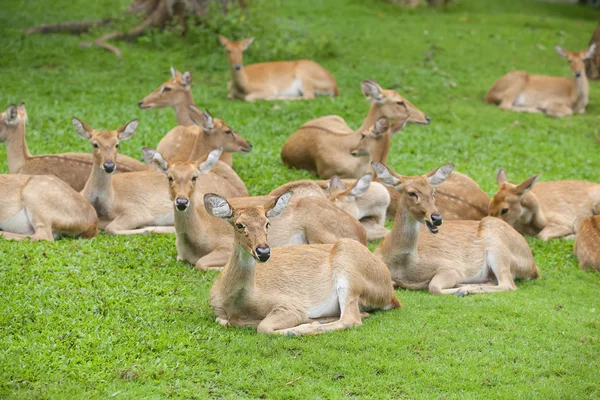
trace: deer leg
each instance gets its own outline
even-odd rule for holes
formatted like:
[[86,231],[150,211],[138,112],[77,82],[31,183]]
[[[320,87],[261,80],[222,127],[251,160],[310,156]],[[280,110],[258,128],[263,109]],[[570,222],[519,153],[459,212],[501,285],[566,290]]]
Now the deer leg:
[[306,322],[308,319],[305,311],[291,309],[288,307],[280,307],[272,310],[257,326],[257,332],[268,334],[277,333],[281,330],[297,326],[302,323]]
[[21,241],[25,239],[29,239],[32,237],[29,235],[19,234],[10,232],[2,231],[0,231],[0,237],[5,239],[6,240]]
[[571,116],[574,114],[572,108],[564,104],[558,103],[552,103],[543,108],[544,113],[549,116],[559,118]]
[[566,236],[572,234],[574,234],[572,226],[562,225],[547,225],[540,233],[539,231],[538,237],[544,241],[546,241],[551,238],[558,238]]
[[124,235],[148,234],[154,233],[159,234],[175,234],[176,232],[175,227],[167,226],[149,226],[137,229],[127,230],[119,230],[113,234]]
[[227,263],[231,255],[231,248],[218,248],[212,252],[202,257],[197,261],[195,265],[195,269],[205,271],[209,269],[221,270]]
[[310,334],[314,335],[336,330],[347,329],[356,326],[362,325],[361,313],[359,307],[359,301],[358,297],[353,297],[347,296],[344,303],[340,300],[340,305],[342,310],[340,319],[336,321],[324,324],[317,322],[299,325],[295,327],[286,329],[281,329],[274,332],[288,336],[294,336]]
[[431,280],[429,284],[429,292],[432,294],[454,294],[460,289],[454,286],[461,282],[461,278],[457,272],[453,270],[445,270],[435,275]]
[[315,99],[315,91],[313,82],[309,79],[304,79],[302,82],[302,91],[303,93],[302,98],[305,99]]
[[[129,214],[122,214],[117,217],[105,227],[105,233],[113,235],[123,235],[146,234],[151,232],[162,233],[175,233],[174,227],[145,226],[153,219],[143,215]],[[171,228],[171,230],[165,229],[163,228]],[[144,228],[136,228],[141,226]]]

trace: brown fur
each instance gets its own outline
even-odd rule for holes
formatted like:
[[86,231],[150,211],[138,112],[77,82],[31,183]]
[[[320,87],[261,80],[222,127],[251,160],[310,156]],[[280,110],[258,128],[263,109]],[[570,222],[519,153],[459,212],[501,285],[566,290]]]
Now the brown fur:
[[[453,168],[451,163],[421,176],[400,176],[380,164],[374,166],[379,178],[387,185],[394,187],[400,194],[394,227],[376,251],[389,268],[395,284],[406,289],[428,289],[433,294],[453,294],[460,295],[511,290],[516,290],[514,279],[538,278],[539,273],[530,249],[525,239],[503,221],[487,217],[480,221],[451,221],[443,225],[434,200],[435,187],[445,180]],[[419,229],[419,225],[426,225],[428,232],[424,229]],[[438,225],[442,225],[438,233]]]
[[[98,219],[95,211],[87,201],[63,181],[53,176],[4,175],[0,175],[0,186],[2,190],[0,197],[0,236],[6,239],[19,240],[29,237],[34,241],[43,240],[54,241],[54,236],[65,236],[91,238],[97,235],[98,229]],[[18,218],[25,213],[26,218]]]
[[[93,160],[90,154],[80,153],[68,153],[32,156],[29,152],[25,138],[25,131],[27,116],[24,104],[22,103],[18,106],[12,105],[0,115],[0,142],[6,142],[9,173],[14,174],[39,175],[54,175],[64,181],[76,191],[81,191],[84,187],[93,165]],[[120,155],[118,159],[120,166],[117,172],[148,171],[148,167],[139,161],[129,157]]]
[[[369,316],[360,310],[400,308],[400,304],[393,291],[388,269],[368,249],[355,241],[343,239],[332,245],[308,245],[284,247],[271,250],[268,248],[267,233],[270,218],[275,218],[282,209],[282,198],[275,198],[263,206],[232,208],[225,199],[207,194],[205,201],[207,212],[231,221],[234,227],[234,252],[211,289],[210,302],[220,324],[224,326],[255,326],[259,333],[292,335],[317,334],[361,325],[363,317]],[[259,265],[255,263],[261,259],[258,250],[269,252],[270,256],[267,261]],[[329,321],[333,318],[333,322],[320,323],[315,321]]]
[[589,85],[586,75],[584,61],[590,58],[594,52],[596,46],[594,45],[581,52],[569,52],[558,46],[555,47],[559,55],[567,60],[574,75],[573,79],[540,75],[531,75],[524,71],[512,71],[496,81],[485,97],[484,102],[498,104],[500,108],[511,111],[524,112],[544,113],[549,116],[556,117],[570,116],[574,113],[584,114],[588,103]]
[[575,239],[574,252],[577,257],[582,268],[587,269],[595,269],[600,271],[600,215],[593,216],[583,219],[579,225]]
[[577,223],[586,217],[596,214],[600,214],[600,184],[583,181],[574,181],[536,182],[538,175],[533,176],[518,185],[508,182],[505,171],[500,169],[497,176],[498,190],[490,202],[489,207],[489,215],[501,218],[523,235],[537,235],[544,241],[550,238],[563,237],[573,238]]
[[314,99],[316,95],[322,94],[333,96],[338,95],[338,90],[335,79],[327,70],[315,62],[310,60],[287,61],[267,62],[243,66],[243,53],[254,39],[249,38],[236,42],[231,41],[219,34],[219,41],[227,52],[227,57],[231,67],[232,80],[228,84],[229,93],[228,98],[235,98],[250,102],[258,100],[271,100]]

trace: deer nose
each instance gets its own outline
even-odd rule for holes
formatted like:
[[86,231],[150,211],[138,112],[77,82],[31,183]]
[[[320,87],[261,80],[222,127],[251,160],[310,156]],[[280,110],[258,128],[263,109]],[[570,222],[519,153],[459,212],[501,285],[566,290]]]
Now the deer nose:
[[425,116],[425,119],[427,122],[428,125],[431,121],[431,118],[427,116]]
[[436,226],[440,226],[442,223],[442,216],[439,214],[432,214],[431,217],[432,223]]
[[104,170],[108,173],[112,173],[116,169],[116,165],[115,163],[111,161],[106,161],[108,162],[104,162],[103,165]]
[[142,100],[138,102],[138,107],[140,107],[141,108],[143,104],[143,100]]
[[580,78],[582,73],[580,72],[575,72],[575,77],[579,78],[579,76]]
[[249,148],[251,151],[253,147],[251,143],[249,142],[247,142]]
[[185,198],[183,198],[177,197],[175,201],[176,208],[180,211],[184,211],[188,208],[189,204],[189,200]]
[[235,70],[239,70],[237,71],[241,70],[241,65],[239,64],[235,64],[237,65],[234,65]]
[[271,255],[270,248],[266,245],[259,245],[255,250],[258,258],[260,262],[264,262],[268,261]]

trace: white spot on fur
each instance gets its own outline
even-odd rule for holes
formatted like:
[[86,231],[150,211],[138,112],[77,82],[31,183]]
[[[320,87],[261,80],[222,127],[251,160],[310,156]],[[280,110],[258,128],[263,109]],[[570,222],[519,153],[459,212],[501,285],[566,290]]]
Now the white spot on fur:
[[9,218],[0,221],[0,229],[7,232],[22,234],[27,235],[31,235],[35,233],[31,220],[32,218],[31,213],[27,209],[23,208],[18,212],[14,215]]

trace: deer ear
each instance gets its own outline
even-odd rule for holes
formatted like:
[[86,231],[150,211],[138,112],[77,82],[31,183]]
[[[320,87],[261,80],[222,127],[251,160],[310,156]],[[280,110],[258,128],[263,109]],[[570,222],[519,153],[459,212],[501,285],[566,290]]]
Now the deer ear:
[[89,126],[75,117],[72,118],[72,123],[78,135],[84,139],[88,140],[90,139],[92,135],[93,129]]
[[213,150],[208,154],[208,155],[205,161],[202,162],[198,164],[198,168],[201,174],[202,173],[207,173],[215,167],[223,151],[223,148],[218,148]]
[[214,129],[214,121],[212,116],[208,110],[207,110],[201,114],[201,120],[202,126],[205,130],[210,131]]
[[508,182],[506,171],[502,168],[500,168],[497,173],[496,178],[496,179],[498,186]]
[[177,77],[176,76],[176,72],[177,73],[176,69],[172,66],[171,65],[170,70],[173,78]]
[[152,165],[154,167],[160,172],[167,174],[169,166],[168,162],[165,160],[159,152],[153,149],[147,147],[143,147],[142,149],[145,161],[148,165]]
[[135,132],[140,121],[136,120],[132,120],[118,129],[117,131],[119,140],[127,140],[131,138]]
[[362,196],[367,193],[370,187],[372,181],[373,175],[370,173],[367,174],[358,179],[354,187],[350,190],[350,195],[354,197],[354,198]]
[[331,191],[336,190],[344,190],[347,188],[346,187],[340,178],[336,175],[334,175],[330,180],[327,187],[327,190],[331,192]]
[[375,123],[373,132],[372,133],[376,136],[378,136],[385,133],[389,128],[389,122],[388,118],[384,117],[380,117]]
[[516,194],[522,197],[532,189],[539,176],[539,174],[534,175],[528,178],[516,187]]
[[361,82],[361,88],[368,101],[372,103],[381,103],[379,104],[385,103],[386,100],[381,91],[381,87],[374,81],[369,79]]
[[194,104],[189,104],[188,107],[190,113],[188,114],[194,125],[199,126],[201,126],[202,123],[201,118],[202,114],[202,110]]
[[242,41],[243,47],[244,52],[253,42],[254,41],[254,37],[249,37],[251,38],[247,38]]
[[208,193],[204,195],[204,204],[206,209],[208,213],[215,217],[223,219],[230,219],[233,215],[233,210],[231,206],[226,199],[218,195],[212,193]]
[[425,176],[428,180],[431,185],[435,187],[441,185],[448,177],[454,168],[454,164],[449,163],[438,168],[428,172]]
[[372,162],[371,164],[376,176],[384,185],[394,187],[400,183],[400,179],[392,175],[389,170],[386,166],[380,163],[376,162]]
[[568,55],[566,51],[561,47],[557,45],[556,47],[555,45],[555,51],[563,58],[567,59],[568,57]]
[[218,35],[218,39],[220,43],[222,46],[226,46],[229,42],[229,40],[225,37],[221,35]]
[[18,121],[18,112],[16,104],[12,104],[7,108],[6,113],[6,123],[10,125],[16,125]]
[[590,45],[585,54],[584,59],[585,60],[590,59],[594,53],[596,49],[596,43],[592,43],[594,44]]
[[275,199],[269,203],[265,206],[266,214],[267,218],[274,218],[280,215],[285,209],[288,206],[289,202],[293,195],[293,191],[288,191]]
[[191,85],[192,81],[192,76],[190,72],[188,71],[186,71],[182,74],[181,79],[181,84],[185,87],[187,87]]

